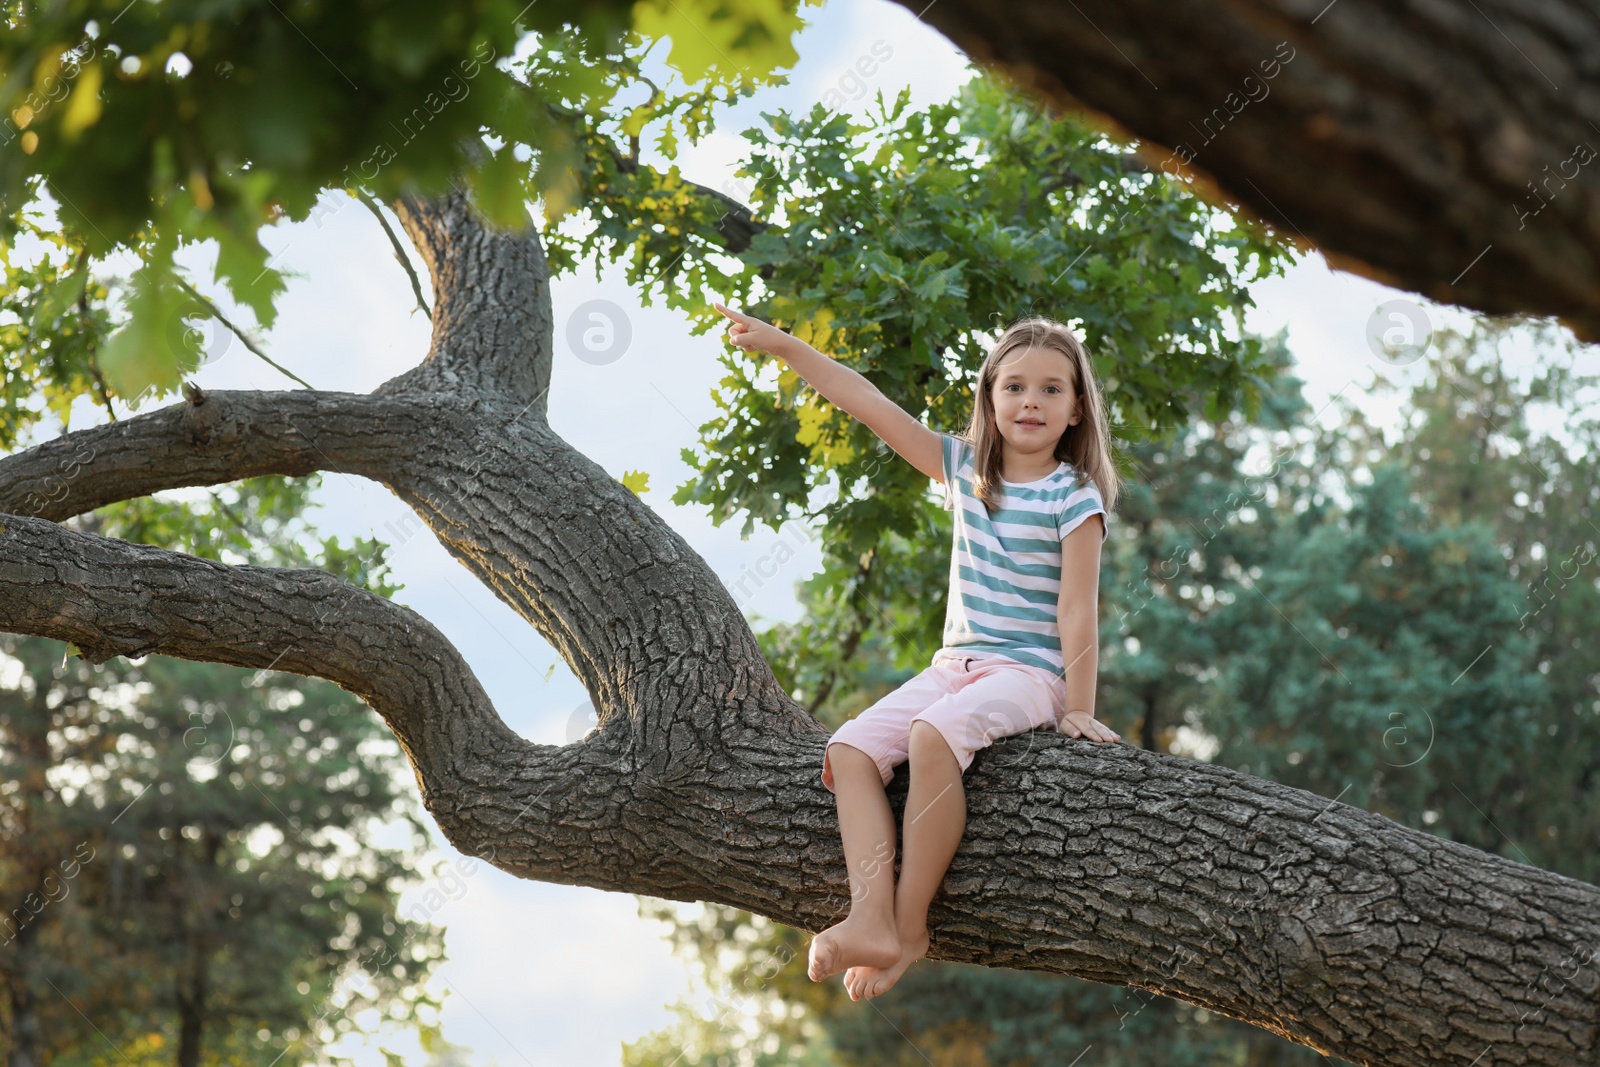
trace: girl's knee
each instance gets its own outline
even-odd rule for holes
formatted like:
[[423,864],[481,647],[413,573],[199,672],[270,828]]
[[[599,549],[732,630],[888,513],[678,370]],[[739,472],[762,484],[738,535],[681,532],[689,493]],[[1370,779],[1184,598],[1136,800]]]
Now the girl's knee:
[[954,750],[939,729],[926,720],[914,720],[911,725],[909,749],[912,758],[926,757],[941,758],[946,755],[953,759],[955,758]]
[[835,769],[840,765],[852,770],[861,766],[869,767],[877,774],[877,762],[870,754],[848,742],[840,741],[832,741],[825,747],[825,764],[831,764]]

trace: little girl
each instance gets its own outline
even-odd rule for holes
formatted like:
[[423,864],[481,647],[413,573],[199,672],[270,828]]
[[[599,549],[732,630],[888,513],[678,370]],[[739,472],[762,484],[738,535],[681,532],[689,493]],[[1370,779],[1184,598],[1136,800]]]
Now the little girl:
[[[835,794],[851,891],[848,918],[814,936],[807,973],[816,982],[840,971],[853,1001],[880,995],[928,950],[927,911],[965,831],[966,807],[962,776],[977,752],[995,739],[1049,725],[1074,737],[1112,743],[1121,737],[1094,718],[1100,550],[1117,491],[1103,403],[1085,350],[1069,327],[1044,317],[1023,318],[1002,334],[981,365],[970,424],[961,436],[933,432],[916,420],[855,371],[768,323],[714,304],[731,321],[730,341],[742,349],[766,351],[782,359],[829,401],[861,421],[915,468],[944,484],[945,508],[955,514],[944,643],[925,670],[836,730],[825,748],[821,780]],[[910,761],[901,876],[897,887],[892,876],[896,830],[885,789],[897,765]]]

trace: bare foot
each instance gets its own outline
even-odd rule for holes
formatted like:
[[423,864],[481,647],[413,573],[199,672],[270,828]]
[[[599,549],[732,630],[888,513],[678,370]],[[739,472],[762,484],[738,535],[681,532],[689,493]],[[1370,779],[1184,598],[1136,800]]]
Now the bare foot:
[[891,924],[875,924],[852,916],[816,935],[810,945],[808,975],[814,981],[820,981],[848,967],[862,965],[887,967],[893,964],[901,952],[900,940]]
[[844,983],[853,1001],[873,998],[885,992],[894,985],[910,965],[925,955],[929,946],[929,933],[925,926],[916,936],[903,939],[900,958],[890,966],[882,968],[866,965],[852,966],[845,972]]

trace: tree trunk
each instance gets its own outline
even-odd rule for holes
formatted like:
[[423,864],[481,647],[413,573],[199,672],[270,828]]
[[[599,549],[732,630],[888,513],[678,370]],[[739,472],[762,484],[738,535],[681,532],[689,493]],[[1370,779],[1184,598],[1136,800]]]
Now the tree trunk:
[[1495,313],[1558,314],[1583,340],[1600,341],[1600,20],[1594,4],[1562,0],[1533,4],[1494,0],[1452,5],[1406,0],[1167,0],[990,3],[982,0],[899,1],[976,60],[1001,69],[1037,96],[1064,108],[1087,111],[1147,143],[1145,157],[1171,174],[1198,177],[1216,198],[1239,204],[1283,232],[1316,244],[1334,265],[1437,300]]
[[176,1060],[177,1067],[197,1067],[200,1061],[202,1032],[202,1018],[200,1009],[187,994],[180,994],[178,999],[180,1028],[179,1041]]
[[1147,690],[1143,695],[1144,713],[1141,723],[1141,746],[1148,751],[1158,751],[1157,697],[1155,693]]
[[35,955],[34,943],[38,932],[37,922],[31,921],[20,929],[10,944],[0,949],[11,956],[5,969],[9,1011],[9,1047],[6,1059],[7,1067],[41,1067],[41,1047],[35,996],[32,986]]
[[47,773],[52,757],[49,735],[53,724],[48,690],[35,675],[34,691],[14,693],[12,706],[0,710],[5,719],[5,737],[14,754],[17,779],[9,782],[11,815],[9,830],[16,836],[5,843],[5,860],[13,869],[13,877],[3,885],[10,899],[0,903],[0,973],[5,979],[9,1009],[7,1067],[40,1067],[44,1053],[39,1026],[37,1000],[41,958],[38,940],[44,923],[59,918],[50,908],[56,902],[49,881],[60,841],[52,827],[39,827],[35,818],[51,803]]
[[[479,223],[459,190],[431,203],[405,197],[394,207],[431,271],[436,296],[432,348],[420,365],[368,394],[191,392],[187,403],[65,435],[0,463],[0,626],[75,643],[90,661],[152,653],[329,678],[368,702],[394,730],[415,770],[424,803],[454,846],[524,878],[735,906],[810,931],[840,919],[850,903],[833,797],[819,781],[827,730],[778,686],[733,598],[695,551],[636,496],[556,435],[544,419],[553,341],[549,285],[537,231],[499,232]],[[1215,765],[1036,730],[983,750],[968,772],[968,830],[930,913],[933,958],[1068,974],[1178,997],[1360,1064],[1594,1064],[1600,1017],[1600,889],[1409,829],[1374,814]],[[579,743],[535,745],[507,729],[457,650],[420,614],[320,572],[230,565],[75,531],[55,521],[158,489],[317,469],[357,474],[382,482],[419,513],[450,552],[547,638],[590,691],[600,725]],[[904,808],[905,768],[890,785],[891,804]]]

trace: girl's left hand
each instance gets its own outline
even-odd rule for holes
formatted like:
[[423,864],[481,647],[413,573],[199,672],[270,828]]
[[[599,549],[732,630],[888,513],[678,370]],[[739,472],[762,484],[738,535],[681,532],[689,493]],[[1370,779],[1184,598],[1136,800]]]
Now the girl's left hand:
[[1095,719],[1091,713],[1079,709],[1065,713],[1062,720],[1062,731],[1074,737],[1086,737],[1092,740],[1106,742],[1120,740],[1120,735]]

